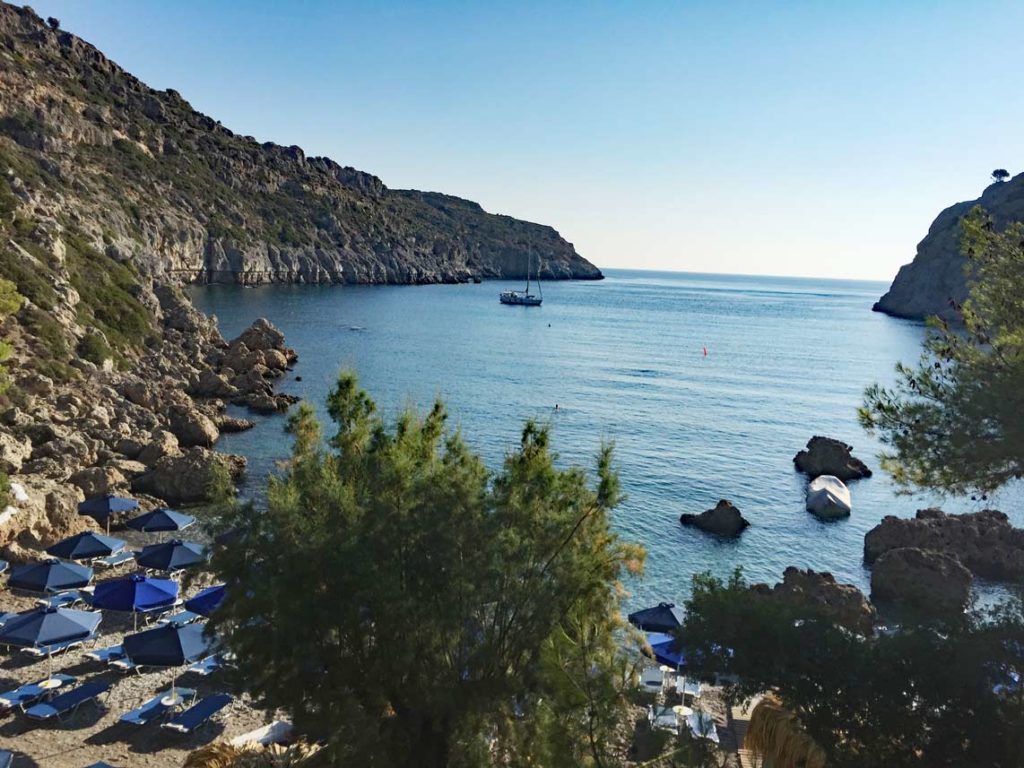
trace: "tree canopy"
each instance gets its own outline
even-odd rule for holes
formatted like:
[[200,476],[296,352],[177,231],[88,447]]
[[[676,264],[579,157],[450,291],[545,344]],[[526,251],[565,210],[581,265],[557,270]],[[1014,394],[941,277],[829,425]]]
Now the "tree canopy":
[[904,488],[921,487],[956,493],[992,491],[1014,478],[1019,478],[1024,467],[1024,305],[1020,292],[1024,282],[1024,224],[1014,222],[999,232],[982,208],[976,207],[962,220],[963,242],[970,282],[969,297],[961,309],[963,327],[933,321],[934,333],[926,340],[923,356],[917,366],[897,365],[898,381],[892,389],[875,384],[867,390],[860,416],[863,427],[878,434],[889,450],[882,455],[883,465]]
[[609,445],[599,451],[594,484],[580,468],[558,469],[546,427],[527,422],[518,447],[509,451],[499,472],[491,473],[458,433],[446,430],[446,411],[439,401],[424,415],[408,409],[389,428],[353,375],[343,373],[327,404],[336,431],[325,442],[311,406],[302,405],[288,423],[295,450],[285,473],[269,483],[265,511],[228,504],[218,525],[235,533],[215,549],[212,566],[226,581],[231,597],[211,622],[236,656],[238,679],[266,705],[286,709],[302,733],[324,741],[333,764],[433,766],[491,764],[498,754],[507,765],[613,765],[610,733],[621,713],[623,672],[616,648],[622,577],[642,568],[643,550],[620,541],[609,529],[609,512],[621,499]]
[[991,175],[993,179],[997,182],[1002,182],[1006,180],[1010,175],[1007,170],[1002,168],[998,168],[993,171]]
[[739,571],[727,582],[706,574],[697,576],[679,637],[691,673],[702,679],[727,678],[729,696],[740,701],[771,690],[798,720],[787,722],[792,742],[813,753],[799,736],[800,728],[825,752],[829,768],[949,768],[984,765],[993,768],[1019,766],[1024,755],[1024,688],[1012,676],[1024,673],[1024,610],[1018,599],[985,611],[974,611],[958,621],[905,626],[899,632],[867,638],[844,630],[812,606],[784,605],[751,591]]

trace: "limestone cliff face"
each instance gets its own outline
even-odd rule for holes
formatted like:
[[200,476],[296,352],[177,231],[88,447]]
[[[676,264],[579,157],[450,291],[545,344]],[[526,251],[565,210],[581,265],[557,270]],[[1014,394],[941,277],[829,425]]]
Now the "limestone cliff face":
[[543,277],[600,279],[601,273],[551,228],[485,212],[476,203],[440,194],[388,189],[379,178],[321,157],[307,157],[298,146],[285,147],[234,134],[212,118],[196,112],[177,92],[152,90],[74,34],[51,29],[31,10],[0,3],[0,213],[17,218],[56,241],[64,231],[74,229],[88,246],[158,282],[426,283],[463,281],[472,277],[522,277],[530,260]]
[[890,289],[874,306],[875,310],[899,317],[918,319],[936,315],[951,319],[956,315],[955,306],[960,304],[967,298],[967,276],[965,272],[965,260],[960,251],[960,219],[976,205],[981,205],[994,219],[996,226],[1003,227],[1009,222],[1024,220],[1024,173],[1008,181],[990,185],[978,199],[954,204],[940,213],[919,245],[914,260],[900,269]]

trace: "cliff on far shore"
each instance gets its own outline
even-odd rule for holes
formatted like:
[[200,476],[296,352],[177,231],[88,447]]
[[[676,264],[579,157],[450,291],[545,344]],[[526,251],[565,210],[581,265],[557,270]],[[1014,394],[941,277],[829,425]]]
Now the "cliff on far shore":
[[874,306],[874,310],[895,316],[916,319],[936,315],[946,318],[955,318],[956,309],[967,297],[967,278],[964,258],[960,251],[960,220],[974,205],[980,205],[990,213],[998,227],[1004,227],[1008,222],[1024,220],[1024,174],[1019,174],[1007,182],[991,184],[978,199],[954,204],[940,213],[919,245],[914,260],[900,269],[890,289]]
[[55,238],[71,228],[86,244],[141,273],[164,282],[430,283],[524,276],[529,259],[541,277],[599,279],[602,274],[552,228],[486,212],[474,202],[438,193],[388,189],[379,178],[323,157],[308,157],[298,146],[281,146],[236,134],[212,118],[196,112],[177,91],[151,89],[76,35],[50,27],[30,9],[0,3],[0,216],[15,216]]

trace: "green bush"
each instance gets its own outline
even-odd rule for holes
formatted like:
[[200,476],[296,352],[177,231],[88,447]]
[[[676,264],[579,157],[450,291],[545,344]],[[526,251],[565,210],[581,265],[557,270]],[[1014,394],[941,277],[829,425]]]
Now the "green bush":
[[80,357],[97,365],[102,365],[106,359],[110,359],[114,357],[113,352],[102,334],[95,332],[91,332],[82,338],[78,344],[77,351]]

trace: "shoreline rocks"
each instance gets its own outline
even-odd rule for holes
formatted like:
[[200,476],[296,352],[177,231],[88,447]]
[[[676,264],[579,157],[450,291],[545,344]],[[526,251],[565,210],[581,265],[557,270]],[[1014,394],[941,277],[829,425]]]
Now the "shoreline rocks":
[[805,449],[798,452],[793,459],[796,469],[813,479],[822,475],[831,475],[845,482],[855,479],[871,477],[873,472],[864,462],[852,455],[853,446],[832,438],[821,436],[814,436],[809,440]]
[[956,557],[940,552],[910,547],[903,547],[887,550],[873,563],[871,581],[871,599],[879,604],[890,603],[913,611],[946,614],[962,613],[970,599],[972,580],[971,572]]
[[784,572],[783,581],[772,586],[765,584],[753,584],[750,590],[774,600],[797,606],[809,606],[821,611],[846,628],[865,636],[873,634],[877,612],[862,592],[854,585],[837,583],[834,576],[828,572],[817,572],[811,569],[803,570],[790,565]]
[[1024,529],[1014,528],[1004,513],[992,510],[961,514],[948,514],[939,509],[918,510],[914,518],[906,519],[889,516],[865,535],[864,559],[870,566],[889,550],[909,547],[942,553],[956,558],[976,576],[995,581],[1024,582]]
[[733,504],[727,500],[721,499],[715,507],[699,514],[681,514],[680,523],[684,526],[695,527],[712,534],[723,537],[736,537],[750,524]]

